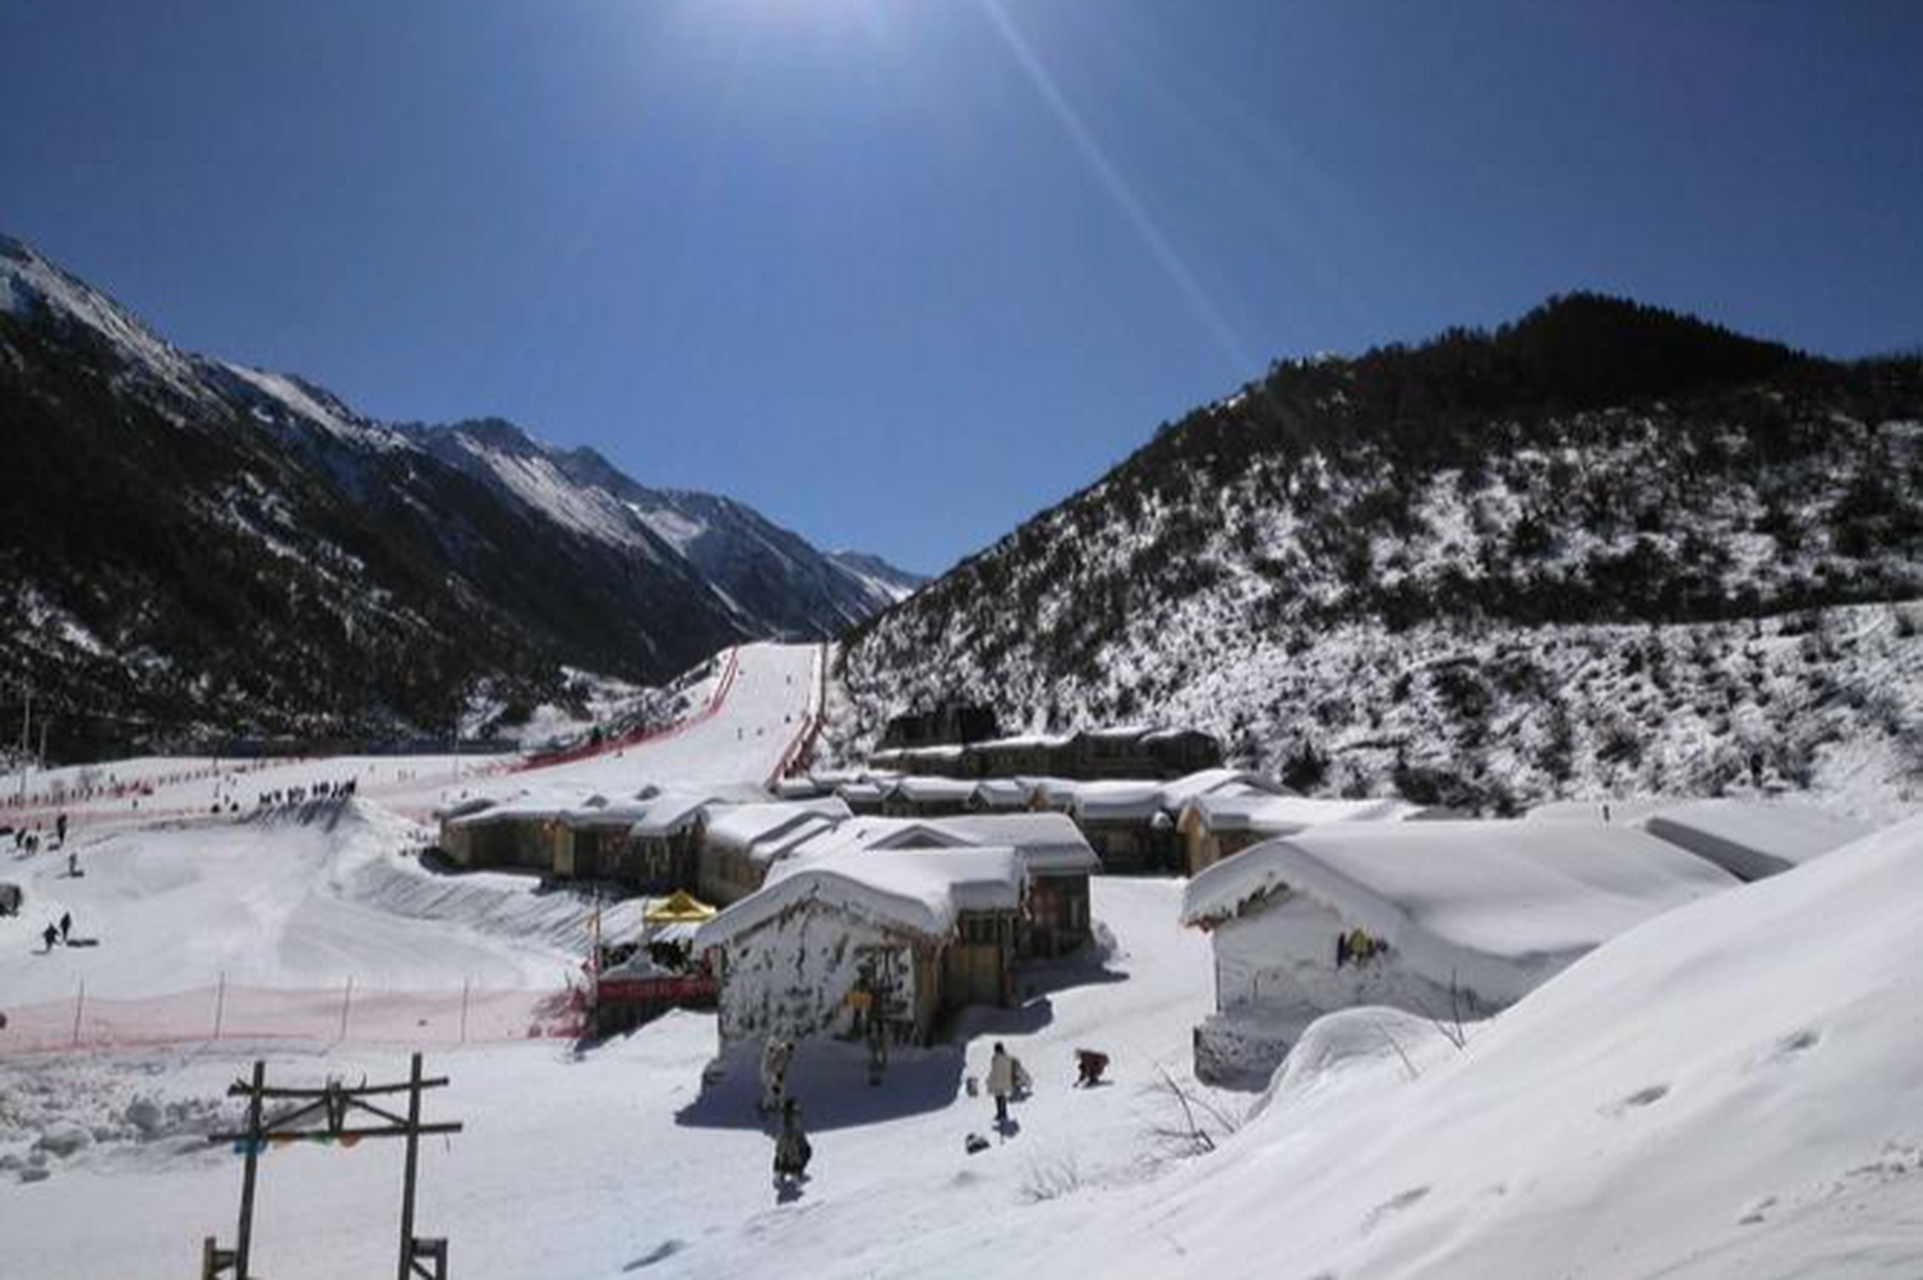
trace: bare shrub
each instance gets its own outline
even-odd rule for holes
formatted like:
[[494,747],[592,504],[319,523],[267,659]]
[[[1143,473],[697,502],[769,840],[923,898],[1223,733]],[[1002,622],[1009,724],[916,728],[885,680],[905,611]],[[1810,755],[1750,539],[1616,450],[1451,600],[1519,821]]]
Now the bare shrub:
[[1083,1185],[1083,1178],[1076,1158],[1072,1155],[1042,1160],[1031,1160],[1018,1190],[1019,1197],[1023,1203],[1034,1204],[1053,1200],[1078,1189]]

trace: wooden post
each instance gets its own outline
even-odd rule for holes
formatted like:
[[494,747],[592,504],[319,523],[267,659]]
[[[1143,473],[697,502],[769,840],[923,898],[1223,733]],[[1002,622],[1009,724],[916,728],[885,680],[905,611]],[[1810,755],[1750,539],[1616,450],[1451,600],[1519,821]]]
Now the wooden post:
[[221,1038],[224,1015],[224,999],[226,980],[224,970],[219,975],[213,1033],[212,1038],[217,1041]]
[[338,1039],[345,1040],[347,1035],[349,1012],[351,1007],[352,979],[351,975],[347,978],[344,988],[343,1002]]
[[467,1039],[467,1033],[471,979],[464,978],[460,1019],[459,1042],[464,1045]]
[[72,1030],[71,1044],[78,1047],[80,1040],[80,1032],[84,1007],[85,989],[84,978],[79,983],[76,1001],[76,1006]]
[[421,1100],[422,1058],[419,1052],[412,1053],[408,1106],[402,1207],[401,1214],[399,1262],[397,1273],[398,1280],[409,1280],[413,1270],[414,1241],[413,1236]]
[[262,1144],[263,1099],[265,1060],[255,1060],[248,1112],[248,1136],[245,1140],[242,1195],[239,1216],[234,1262],[236,1280],[249,1280],[250,1250],[258,1158]]

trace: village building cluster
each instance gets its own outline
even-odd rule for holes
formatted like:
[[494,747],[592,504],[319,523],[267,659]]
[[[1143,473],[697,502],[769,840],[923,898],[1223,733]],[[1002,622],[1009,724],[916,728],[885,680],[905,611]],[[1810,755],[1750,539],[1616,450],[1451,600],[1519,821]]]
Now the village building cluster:
[[1022,967],[1073,954],[1092,938],[1091,875],[1186,875],[1183,922],[1209,933],[1215,951],[1215,1009],[1194,1031],[1197,1076],[1228,1085],[1264,1080],[1315,1017],[1355,1005],[1386,1005],[1440,1021],[1471,1021],[1506,1006],[1610,937],[1688,900],[1804,862],[1865,833],[1858,824],[1789,802],[1720,800],[1616,807],[1602,803],[1550,805],[1526,820],[1481,821],[1392,799],[1307,798],[1262,775],[1225,767],[1214,740],[1188,730],[1129,729],[887,748],[862,768],[802,774],[762,787],[646,788],[625,796],[550,791],[452,806],[441,815],[439,853],[462,869],[516,869],[664,898],[667,912],[642,939],[602,945],[595,965],[603,995],[595,1025],[618,1030],[666,1003],[714,1004],[722,1048],[823,1036],[867,1042],[879,1058],[890,1046],[927,1043],[959,1008],[1014,1003]]

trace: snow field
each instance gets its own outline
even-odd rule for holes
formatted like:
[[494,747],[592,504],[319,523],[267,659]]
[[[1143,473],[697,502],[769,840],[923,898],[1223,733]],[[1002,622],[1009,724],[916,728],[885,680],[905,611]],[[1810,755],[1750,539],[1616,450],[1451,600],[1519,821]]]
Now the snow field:
[[[1004,1227],[1031,1212],[1037,1194],[1075,1195],[1148,1177],[1167,1153],[1148,1132],[1169,1110],[1145,1088],[1161,1066],[1183,1075],[1189,1024],[1207,1008],[1207,942],[1175,924],[1180,886],[1168,881],[1097,881],[1094,913],[1115,939],[1107,960],[1028,973],[1036,989],[1021,1009],[970,1012],[963,1042],[897,1056],[881,1088],[867,1086],[860,1052],[812,1041],[802,1045],[792,1077],[817,1154],[800,1200],[778,1204],[769,1173],[773,1142],[752,1109],[753,1065],[736,1059],[703,1100],[701,1075],[717,1050],[712,1016],[681,1012],[579,1055],[549,1041],[428,1053],[428,1066],[453,1082],[429,1097],[428,1116],[464,1120],[466,1132],[423,1148],[420,1230],[449,1236],[460,1275],[485,1278],[622,1276],[649,1258],[648,1276],[969,1274]],[[229,1104],[221,1095],[251,1059],[250,1045],[225,1044],[114,1055],[44,1055],[0,1060],[0,1097],[32,1096],[32,1104],[0,1121],[0,1158],[26,1162],[45,1134],[79,1125],[92,1139],[64,1157],[40,1147],[44,1181],[0,1186],[0,1233],[21,1273],[91,1280],[191,1267],[205,1233],[232,1240],[240,1161],[178,1132]],[[263,1157],[256,1269],[279,1280],[365,1274],[390,1264],[400,1165],[399,1147],[365,1142],[351,1151],[300,1144]],[[400,1078],[406,1054],[348,1045],[319,1050],[265,1045],[270,1081]],[[1012,1108],[1021,1130],[1004,1140],[993,1132],[990,1100],[966,1095],[966,1075],[983,1075],[992,1040],[1002,1039],[1035,1076],[1036,1094]],[[1111,1085],[1072,1090],[1074,1049],[1086,1045],[1112,1054]],[[973,1131],[991,1138],[989,1150],[969,1157],[962,1142]],[[150,1136],[129,1117],[154,1118]]]

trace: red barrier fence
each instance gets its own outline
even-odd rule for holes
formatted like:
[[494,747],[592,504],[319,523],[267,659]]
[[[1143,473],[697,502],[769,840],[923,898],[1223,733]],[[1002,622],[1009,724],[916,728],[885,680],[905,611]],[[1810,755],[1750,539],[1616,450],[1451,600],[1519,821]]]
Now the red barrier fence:
[[809,708],[797,733],[766,782],[767,788],[772,789],[781,781],[804,771],[810,766],[825,714],[828,646],[825,642],[817,648],[814,691]]
[[673,737],[711,718],[718,713],[734,685],[739,666],[739,649],[729,649],[725,666],[708,701],[699,711],[669,724],[641,729],[617,738],[582,745],[557,752],[531,757],[510,766],[510,771],[540,769],[578,761]]
[[461,989],[400,992],[357,988],[350,982],[331,989],[290,990],[225,984],[158,996],[102,999],[79,989],[73,997],[1,1008],[7,1023],[0,1031],[0,1054],[91,1048],[117,1048],[224,1040],[290,1040],[329,1043],[448,1045],[541,1038],[577,1038],[585,1028],[585,1002],[579,990],[548,991]]

